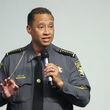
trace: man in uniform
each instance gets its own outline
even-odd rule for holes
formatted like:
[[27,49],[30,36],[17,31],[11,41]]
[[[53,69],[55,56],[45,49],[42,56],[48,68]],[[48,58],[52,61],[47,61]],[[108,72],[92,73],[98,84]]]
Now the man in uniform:
[[7,110],[73,110],[73,105],[84,107],[87,105],[90,99],[90,86],[82,68],[80,62],[75,54],[69,51],[60,48],[52,44],[52,43],[54,36],[54,18],[52,14],[47,8],[39,7],[34,9],[28,14],[27,27],[27,32],[31,35],[32,39],[32,42],[26,46],[22,48],[12,51],[6,54],[2,61],[0,65],[0,91],[1,89],[0,96],[0,106],[7,104]]

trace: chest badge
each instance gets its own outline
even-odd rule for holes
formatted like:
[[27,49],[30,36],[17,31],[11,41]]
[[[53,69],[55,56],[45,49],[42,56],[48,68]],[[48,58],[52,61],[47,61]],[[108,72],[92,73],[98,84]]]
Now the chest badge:
[[57,66],[60,74],[61,73],[63,72],[63,68],[58,65]]

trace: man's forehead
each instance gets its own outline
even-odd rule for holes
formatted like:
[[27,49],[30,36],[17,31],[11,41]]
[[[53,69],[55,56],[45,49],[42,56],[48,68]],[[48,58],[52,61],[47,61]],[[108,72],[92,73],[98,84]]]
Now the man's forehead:
[[51,20],[40,20],[40,21],[36,23],[40,24],[51,24],[55,23]]
[[34,18],[34,22],[32,23],[38,24],[42,24],[40,25],[44,24],[48,24],[46,25],[50,24],[54,24],[54,20],[52,16],[48,14],[36,14],[36,16]]
[[49,21],[47,20],[53,21],[54,20],[52,16],[49,14],[37,14],[34,16],[34,20],[43,21]]

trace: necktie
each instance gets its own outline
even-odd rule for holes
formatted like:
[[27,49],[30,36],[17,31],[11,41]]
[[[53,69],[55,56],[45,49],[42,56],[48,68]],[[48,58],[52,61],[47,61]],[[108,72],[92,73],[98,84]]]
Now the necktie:
[[33,71],[35,71],[34,74],[34,83],[33,98],[33,103],[32,110],[43,110],[43,79],[42,70],[41,57],[39,56],[37,56],[35,60],[36,60],[35,70]]

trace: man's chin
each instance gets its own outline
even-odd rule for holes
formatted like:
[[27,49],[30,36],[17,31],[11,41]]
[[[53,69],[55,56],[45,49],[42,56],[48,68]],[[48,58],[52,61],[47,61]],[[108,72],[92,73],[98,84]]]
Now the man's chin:
[[47,48],[50,44],[51,43],[43,45],[42,46],[42,47]]
[[52,43],[50,42],[41,42],[43,43],[34,42],[33,44],[37,45],[36,46],[36,47],[41,48],[46,48]]
[[49,42],[44,42],[46,43],[42,43],[42,46],[47,47],[52,43]]

